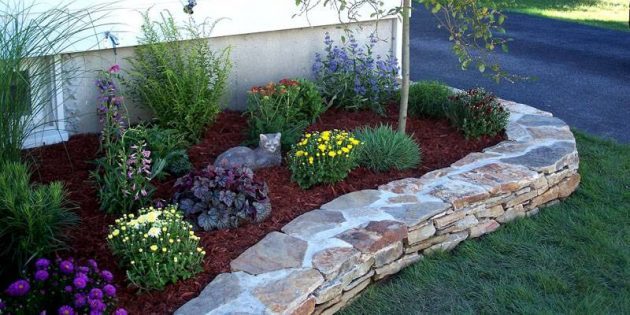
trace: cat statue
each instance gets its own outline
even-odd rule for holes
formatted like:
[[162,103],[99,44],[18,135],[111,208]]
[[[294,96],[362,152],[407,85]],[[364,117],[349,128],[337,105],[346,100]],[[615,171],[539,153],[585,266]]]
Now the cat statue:
[[254,170],[261,168],[276,166],[281,165],[281,142],[280,144],[281,133],[276,133],[272,134],[260,134],[259,147],[253,150],[247,147],[241,146],[231,148],[219,155],[215,161],[213,166],[220,167],[238,167],[244,165]]

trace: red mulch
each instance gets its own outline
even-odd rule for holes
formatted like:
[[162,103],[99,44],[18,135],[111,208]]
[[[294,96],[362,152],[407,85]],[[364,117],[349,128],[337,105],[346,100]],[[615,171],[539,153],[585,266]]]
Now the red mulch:
[[[108,267],[114,272],[119,291],[120,306],[125,307],[132,314],[160,314],[171,313],[200,292],[217,274],[229,271],[229,263],[249,247],[253,245],[270,232],[278,230],[294,218],[342,194],[356,190],[372,188],[396,179],[420,176],[429,171],[447,166],[471,152],[479,151],[503,140],[503,136],[489,137],[474,141],[467,140],[444,120],[408,118],[407,129],[422,146],[422,164],[418,169],[377,173],[361,167],[353,171],[344,182],[328,186],[318,186],[305,191],[290,181],[290,172],[283,166],[258,170],[257,175],[269,184],[273,214],[261,224],[243,226],[236,229],[197,233],[207,253],[203,272],[190,279],[170,285],[163,291],[138,293],[135,289],[127,287],[123,270],[119,269],[106,244],[107,227],[115,218],[100,211],[94,186],[89,180],[89,172],[95,166],[89,162],[97,157],[98,135],[79,135],[71,137],[67,143],[39,148],[29,152],[34,159],[35,171],[34,180],[45,183],[56,180],[64,182],[82,220],[81,224],[68,233],[73,238],[71,255],[83,258],[95,258],[101,266]],[[229,148],[240,144],[244,139],[245,118],[235,112],[224,112],[218,118],[216,123],[208,129],[203,140],[188,151],[195,167],[200,168],[214,161],[216,156]],[[350,112],[331,110],[324,114],[320,121],[308,128],[312,130],[338,129],[349,129],[359,126],[386,123],[397,126],[396,109],[392,105],[386,117],[381,117],[371,112]],[[156,183],[158,197],[169,199],[175,178]]]

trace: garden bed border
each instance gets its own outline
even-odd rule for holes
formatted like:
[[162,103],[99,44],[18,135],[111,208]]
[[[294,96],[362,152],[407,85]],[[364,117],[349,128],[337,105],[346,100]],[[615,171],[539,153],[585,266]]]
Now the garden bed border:
[[362,190],[343,195],[317,209],[301,215],[282,228],[282,232],[272,232],[231,262],[231,272],[218,275],[200,294],[177,310],[176,314],[333,314],[347,304],[370,284],[395,273],[435,251],[450,250],[466,239],[482,236],[517,218],[534,215],[542,208],[569,196],[580,185],[579,162],[575,139],[566,123],[551,114],[523,104],[499,100],[511,114],[506,130],[507,140],[480,152],[472,153],[448,167],[430,172],[419,178],[409,178],[391,182],[373,190]]

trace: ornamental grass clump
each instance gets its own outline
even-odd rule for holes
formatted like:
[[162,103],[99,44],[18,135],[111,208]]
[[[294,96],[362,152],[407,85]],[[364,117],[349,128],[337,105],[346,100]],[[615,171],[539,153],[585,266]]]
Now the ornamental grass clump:
[[363,142],[358,151],[358,160],[360,165],[378,172],[387,171],[391,169],[401,170],[413,168],[418,166],[421,160],[421,154],[419,146],[410,135],[398,132],[387,125],[382,125],[378,127],[366,127],[360,128],[355,131],[356,138]]
[[45,258],[41,258],[35,261],[33,269],[26,273],[26,277],[12,282],[0,297],[0,314],[61,314],[65,315],[82,314],[103,314],[126,315],[127,311],[122,308],[116,309],[117,299],[117,289],[113,283],[113,275],[110,271],[100,268],[95,260],[89,259],[86,264],[79,265],[73,258],[63,259],[57,258],[54,262]]
[[77,224],[79,220],[78,216],[71,210],[66,198],[67,194],[62,183],[56,181],[46,185],[31,184],[31,174],[26,165],[21,163],[0,161],[0,245],[0,276],[18,272],[34,257],[49,254],[56,250],[66,248],[64,229]]
[[324,40],[325,48],[324,56],[317,54],[312,69],[314,76],[322,94],[327,101],[338,107],[352,110],[371,109],[380,114],[384,113],[384,105],[395,97],[399,86],[397,79],[399,71],[398,62],[394,56],[390,55],[383,57],[378,55],[374,57],[373,51],[378,40],[375,34],[371,34],[369,43],[363,47],[359,47],[357,39],[351,34],[346,42],[342,37],[342,46],[335,45],[327,32]]
[[496,96],[486,91],[482,88],[474,88],[451,97],[451,103],[447,110],[447,117],[455,127],[464,133],[465,137],[475,139],[484,136],[493,136],[504,130],[508,123],[509,113],[497,100]]
[[281,139],[283,148],[287,150],[297,141],[306,127],[317,119],[327,108],[322,99],[316,86],[313,82],[303,79],[294,80],[288,79],[282,79],[277,84],[272,82],[264,86],[257,86],[250,89],[247,102],[248,106],[245,114],[248,118],[248,138],[251,143],[257,143],[260,134],[277,133],[282,133]]
[[449,103],[449,97],[452,94],[449,87],[438,81],[421,81],[411,85],[409,89],[409,94],[408,109],[410,115],[418,117],[444,118],[446,115],[445,111]]
[[126,270],[127,278],[134,285],[144,290],[163,289],[166,284],[189,278],[202,270],[201,265],[205,252],[199,245],[199,238],[194,234],[191,224],[183,220],[183,216],[173,204],[164,208],[158,209],[152,207],[140,209],[138,215],[127,214],[116,220],[114,225],[109,226],[108,243],[114,255],[118,257]]
[[199,227],[207,231],[217,229],[234,228],[249,222],[256,223],[261,222],[268,217],[271,212],[271,205],[268,193],[268,185],[263,181],[259,180],[251,169],[245,166],[237,167],[217,167],[211,165],[200,171],[195,171],[177,180],[174,187],[176,191],[174,200],[187,217],[197,223]]
[[350,133],[345,131],[335,130],[329,130],[329,131],[306,133],[302,138],[292,149],[288,155],[289,168],[292,173],[291,179],[304,189],[308,189],[314,185],[324,183],[331,184],[341,181],[346,178],[350,171],[358,166],[357,159],[357,148],[363,144]]

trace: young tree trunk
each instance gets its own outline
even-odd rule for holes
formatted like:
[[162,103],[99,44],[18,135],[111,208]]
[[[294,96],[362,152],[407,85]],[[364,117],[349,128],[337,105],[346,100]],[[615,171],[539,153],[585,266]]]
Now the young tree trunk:
[[403,25],[402,36],[402,83],[400,92],[401,94],[399,109],[398,131],[404,134],[406,130],[407,110],[408,106],[409,88],[410,81],[409,72],[410,68],[409,59],[410,55],[409,48],[409,23],[411,7],[411,0],[403,0],[402,21]]

